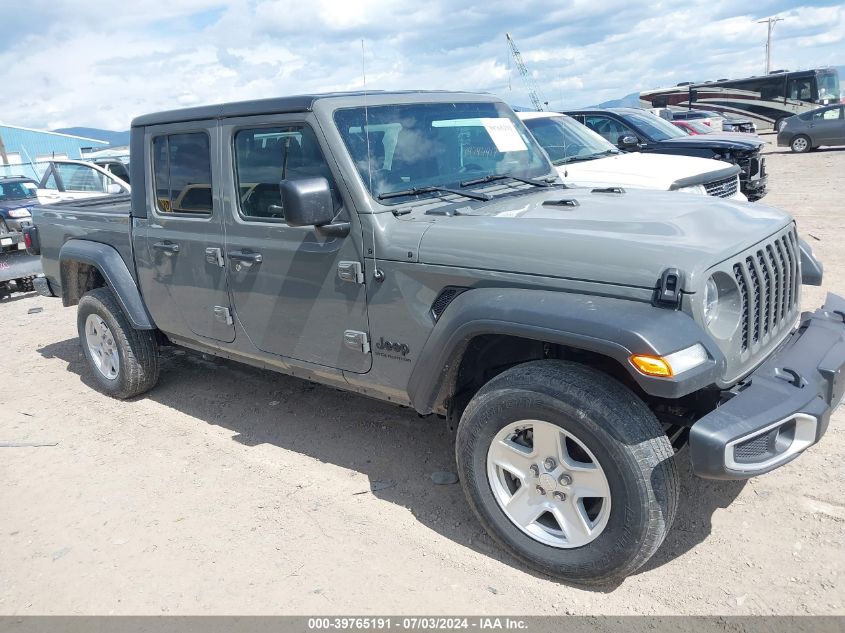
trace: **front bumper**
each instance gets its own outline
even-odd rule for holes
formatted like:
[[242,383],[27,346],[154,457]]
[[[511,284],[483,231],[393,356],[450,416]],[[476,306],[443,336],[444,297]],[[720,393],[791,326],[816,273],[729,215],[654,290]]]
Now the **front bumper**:
[[10,232],[22,232],[24,227],[32,225],[32,216],[25,216],[27,217],[18,218],[4,217],[3,219],[7,226]]
[[819,441],[827,429],[831,414],[842,401],[845,394],[845,299],[830,293],[823,307],[813,313],[803,313],[799,328],[755,371],[726,394],[730,399],[691,426],[689,441],[692,471],[700,477],[718,479],[743,479],[768,472],[793,460],[805,449]]
[[741,160],[739,164],[741,168],[740,180],[741,190],[744,195],[751,201],[759,200],[766,195],[768,175],[766,169],[765,158],[758,154],[747,159]]

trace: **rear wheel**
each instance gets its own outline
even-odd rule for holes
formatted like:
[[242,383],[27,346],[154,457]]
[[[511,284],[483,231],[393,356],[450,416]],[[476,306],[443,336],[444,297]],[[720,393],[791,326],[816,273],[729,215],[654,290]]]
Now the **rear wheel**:
[[544,360],[517,366],[497,376],[480,390],[466,408],[457,431],[456,454],[461,480],[470,505],[492,537],[527,564],[547,574],[583,584],[605,584],[631,574],[652,556],[664,539],[674,518],[678,499],[678,479],[671,445],[657,420],[642,401],[616,380],[589,367],[567,362]]
[[110,288],[97,288],[85,294],[79,302],[77,323],[80,342],[84,353],[92,370],[93,377],[100,390],[111,396],[122,399],[138,395],[152,388],[158,380],[159,368],[158,348],[154,332],[149,330],[137,330],[132,327]]
[[798,135],[791,140],[790,146],[792,151],[798,153],[803,153],[808,151],[812,148],[810,140],[806,135]]

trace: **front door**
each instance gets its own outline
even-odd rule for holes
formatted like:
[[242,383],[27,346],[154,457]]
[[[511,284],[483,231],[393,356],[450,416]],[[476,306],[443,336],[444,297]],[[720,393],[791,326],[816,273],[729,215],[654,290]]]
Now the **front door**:
[[809,126],[814,146],[823,145],[838,144],[842,135],[842,130],[845,125],[842,121],[842,106],[831,107],[814,112]]
[[[254,346],[265,352],[314,364],[356,372],[367,372],[372,359],[366,341],[368,330],[366,295],[363,276],[353,273],[363,265],[360,226],[345,191],[341,191],[318,138],[319,130],[311,116],[278,115],[227,120],[222,125],[223,164],[232,166],[231,174],[227,174],[226,252],[227,270],[235,314]],[[334,194],[337,218],[353,222],[350,234],[344,237],[325,237],[313,227],[290,227],[285,223],[279,187],[280,180],[327,177]],[[341,280],[339,267],[354,271]]]
[[223,245],[220,164],[213,157],[219,156],[219,129],[216,121],[148,128],[145,140],[146,162],[152,166],[153,185],[148,190],[147,222],[143,229],[147,263],[139,268],[142,290],[157,326],[167,334],[193,339],[200,337],[227,342],[233,342],[235,335],[223,258]]

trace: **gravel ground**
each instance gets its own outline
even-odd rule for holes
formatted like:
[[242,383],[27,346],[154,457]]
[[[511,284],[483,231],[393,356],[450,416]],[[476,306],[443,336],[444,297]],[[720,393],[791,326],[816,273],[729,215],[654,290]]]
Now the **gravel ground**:
[[[124,403],[94,392],[76,340],[74,309],[62,309],[60,301],[19,294],[0,304],[6,342],[0,349],[3,388],[0,394],[0,441],[59,443],[37,448],[0,448],[0,614],[345,614],[454,613],[477,614],[844,614],[845,528],[844,411],[835,415],[824,441],[787,467],[747,483],[702,481],[691,476],[681,453],[683,484],[680,512],[669,538],[646,567],[619,585],[593,591],[574,588],[530,572],[493,545],[468,510],[459,485],[433,485],[431,472],[455,469],[442,423],[391,406],[281,375],[177,353],[167,356],[160,384],[146,396]],[[845,292],[845,184],[845,148],[796,155],[769,148],[770,193],[764,203],[792,211],[800,230],[826,264],[825,287],[804,289],[805,307],[818,307],[826,290]]]

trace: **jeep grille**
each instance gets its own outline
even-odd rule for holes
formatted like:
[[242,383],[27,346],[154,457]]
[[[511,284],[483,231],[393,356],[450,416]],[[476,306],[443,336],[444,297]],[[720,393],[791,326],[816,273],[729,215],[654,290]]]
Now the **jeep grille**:
[[800,281],[799,252],[794,229],[790,228],[768,242],[758,246],[733,264],[733,273],[739,288],[742,305],[740,339],[742,352],[754,349],[774,338],[791,325],[793,313],[797,307]]

